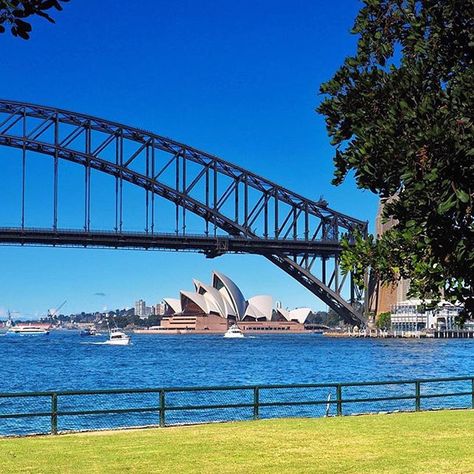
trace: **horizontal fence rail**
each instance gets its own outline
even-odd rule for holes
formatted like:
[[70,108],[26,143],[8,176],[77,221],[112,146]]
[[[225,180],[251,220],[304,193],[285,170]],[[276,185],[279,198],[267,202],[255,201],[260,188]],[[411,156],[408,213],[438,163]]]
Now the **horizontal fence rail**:
[[73,431],[163,426],[268,418],[337,416],[369,413],[457,408],[474,408],[474,377],[453,377],[448,378],[419,379],[361,382],[280,385],[262,385],[158,388],[0,393],[0,435],[5,436],[35,434],[55,434]]

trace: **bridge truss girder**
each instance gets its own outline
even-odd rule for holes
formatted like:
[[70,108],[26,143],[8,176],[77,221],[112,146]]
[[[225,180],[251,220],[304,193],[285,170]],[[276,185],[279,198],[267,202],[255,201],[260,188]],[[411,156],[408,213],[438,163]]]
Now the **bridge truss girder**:
[[[91,235],[98,237],[91,227],[91,170],[97,170],[115,177],[115,242],[124,241],[123,214],[123,182],[131,183],[145,190],[143,248],[152,247],[159,236],[155,220],[155,198],[159,196],[175,204],[175,244],[192,247],[186,227],[188,212],[201,217],[204,223],[203,238],[208,247],[213,238],[223,248],[215,250],[198,249],[212,256],[227,252],[222,236],[218,235],[219,229],[228,234],[227,245],[242,245],[235,251],[261,254],[302,284],[342,316],[348,322],[360,324],[365,318],[353,304],[363,296],[354,285],[350,276],[350,299],[346,302],[341,294],[347,275],[341,275],[339,270],[340,240],[343,235],[351,236],[356,231],[367,233],[367,224],[331,209],[322,201],[311,201],[253,173],[214,156],[152,133],[90,116],[52,108],[17,102],[0,100],[0,145],[22,150],[22,210],[20,230],[24,239],[39,237],[26,226],[25,205],[25,171],[27,164],[27,152],[35,152],[53,157],[54,163],[52,233],[57,232],[56,243],[63,238],[66,246],[68,237],[58,226],[58,166],[60,159],[84,166],[84,225],[81,234],[85,245]],[[316,262],[320,264],[320,279],[314,272]],[[328,262],[333,262],[329,272]],[[321,250],[326,244],[326,252]]]

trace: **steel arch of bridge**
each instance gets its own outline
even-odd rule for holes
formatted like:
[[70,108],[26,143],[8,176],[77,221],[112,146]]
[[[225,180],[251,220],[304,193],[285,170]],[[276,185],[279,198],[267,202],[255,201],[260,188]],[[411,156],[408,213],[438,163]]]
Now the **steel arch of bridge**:
[[[150,249],[199,250],[211,257],[230,252],[252,253],[264,256],[302,284],[347,321],[356,324],[365,323],[360,303],[364,296],[353,284],[352,275],[341,275],[339,267],[340,241],[343,234],[350,235],[357,231],[367,234],[367,223],[335,211],[323,201],[312,201],[251,172],[215,156],[147,131],[91,116],[55,108],[8,100],[0,100],[0,146],[16,148],[22,151],[21,226],[0,229],[0,243],[63,245]],[[53,221],[50,229],[36,229],[25,226],[25,171],[28,151],[50,155],[54,160],[53,197]],[[61,159],[81,165],[84,170],[84,229],[63,229],[58,226],[58,164]],[[113,232],[91,229],[91,170],[96,170],[115,177],[115,227]],[[123,182],[131,183],[145,190],[145,233],[126,232],[123,228]],[[156,195],[175,204],[175,234],[163,234],[156,231],[155,214]],[[202,236],[186,232],[186,212],[202,217],[205,226]],[[345,284],[350,285],[350,299],[346,302],[341,293]],[[163,179],[165,173],[172,174],[171,182]],[[193,176],[186,172],[192,164],[194,171]],[[227,235],[218,235],[216,229],[224,231]],[[315,276],[317,267],[322,276]]]

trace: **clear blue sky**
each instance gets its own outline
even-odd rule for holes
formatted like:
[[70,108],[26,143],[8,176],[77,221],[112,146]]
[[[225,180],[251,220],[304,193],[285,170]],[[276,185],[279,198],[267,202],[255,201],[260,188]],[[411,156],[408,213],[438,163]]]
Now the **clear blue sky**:
[[[355,0],[323,1],[244,0],[237,2],[212,0],[184,1],[149,0],[138,2],[103,0],[99,2],[72,0],[62,12],[54,13],[56,25],[41,20],[34,21],[32,39],[24,41],[5,34],[0,36],[1,95],[6,98],[50,105],[107,118],[148,129],[218,155],[311,198],[325,197],[334,209],[373,222],[378,201],[372,194],[357,190],[352,180],[337,188],[330,185],[333,170],[331,149],[322,118],[313,111],[320,98],[317,93],[320,83],[330,78],[346,56],[354,51],[356,38],[348,33],[361,3]],[[308,306],[318,309],[326,308],[315,297],[263,258],[254,256],[227,256],[208,261],[202,255],[161,252],[0,247],[0,315],[8,308],[30,315],[39,314],[67,299],[66,313],[132,306],[136,299],[143,298],[150,304],[192,288],[192,278],[209,281],[211,269],[221,270],[236,281],[247,297],[267,292],[290,307]],[[7,148],[0,151],[1,178],[5,196],[16,171],[1,162],[10,153]],[[4,208],[0,213],[0,225],[13,225],[10,211]],[[38,180],[44,171],[38,168]]]

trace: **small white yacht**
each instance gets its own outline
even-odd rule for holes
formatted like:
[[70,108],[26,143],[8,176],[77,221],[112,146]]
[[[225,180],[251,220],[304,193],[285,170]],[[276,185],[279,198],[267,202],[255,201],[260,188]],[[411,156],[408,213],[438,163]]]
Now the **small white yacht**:
[[119,329],[117,328],[112,328],[109,332],[109,339],[103,344],[116,345],[129,345],[131,341],[131,337],[126,334]]
[[243,338],[245,337],[243,333],[236,323],[229,327],[229,328],[224,335],[224,338]]

